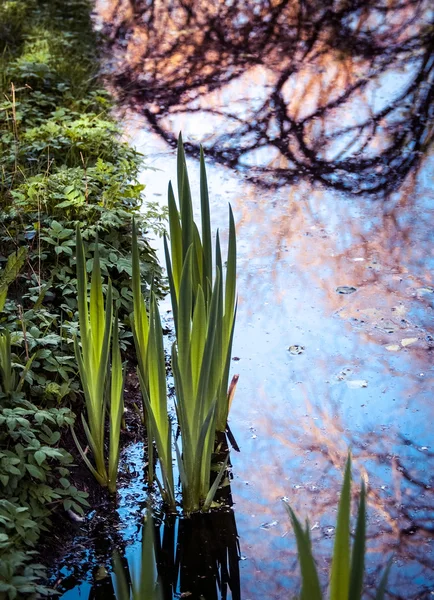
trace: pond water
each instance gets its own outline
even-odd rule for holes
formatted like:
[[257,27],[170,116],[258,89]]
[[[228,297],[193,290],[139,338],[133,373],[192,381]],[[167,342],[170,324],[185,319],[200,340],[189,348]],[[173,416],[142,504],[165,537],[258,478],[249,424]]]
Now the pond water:
[[[303,518],[309,516],[315,557],[325,582],[328,573],[342,470],[349,446],[353,452],[355,484],[363,476],[369,485],[367,597],[374,597],[374,587],[389,557],[394,557],[389,584],[390,598],[412,600],[434,597],[434,407],[433,400],[434,301],[432,224],[434,215],[433,165],[434,27],[430,1],[332,3],[261,0],[184,0],[97,2],[96,24],[108,34],[108,81],[122,104],[125,132],[153,169],[142,172],[147,199],[165,205],[168,181],[176,175],[175,139],[183,131],[194,198],[198,198],[198,145],[205,147],[214,228],[226,239],[228,201],[232,205],[237,227],[239,300],[232,371],[240,376],[229,424],[241,451],[231,453],[233,509],[228,549],[236,579],[228,596],[248,600],[291,598],[298,590],[295,543],[282,500],[286,499]],[[137,517],[144,493],[139,491],[120,516],[119,531],[129,543],[137,537]],[[91,583],[84,581],[62,598],[88,598]],[[240,545],[239,574],[233,565],[237,531]],[[137,555],[137,542],[127,547],[128,556]]]

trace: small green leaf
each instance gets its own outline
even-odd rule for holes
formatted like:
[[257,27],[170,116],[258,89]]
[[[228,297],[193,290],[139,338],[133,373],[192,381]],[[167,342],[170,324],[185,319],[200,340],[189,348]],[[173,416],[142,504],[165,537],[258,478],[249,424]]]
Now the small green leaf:
[[46,456],[45,452],[41,450],[37,450],[34,455],[34,457],[39,466],[40,465],[46,460]]

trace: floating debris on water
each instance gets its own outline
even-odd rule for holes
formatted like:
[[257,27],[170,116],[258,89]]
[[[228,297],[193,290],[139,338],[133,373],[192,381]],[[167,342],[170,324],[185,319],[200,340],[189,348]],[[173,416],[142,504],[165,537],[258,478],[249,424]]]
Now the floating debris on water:
[[343,369],[336,375],[336,379],[339,381],[345,381],[348,376],[348,375],[352,373],[352,370],[348,367]]
[[403,338],[401,341],[401,345],[404,347],[406,347],[418,341],[418,339],[417,337],[413,337],[411,338]]
[[346,381],[348,387],[351,389],[365,388],[368,386],[368,382],[365,380],[350,380]]
[[336,288],[336,292],[339,294],[345,295],[346,294],[351,294],[357,291],[357,290],[358,289],[353,286],[339,286]]
[[298,345],[291,345],[288,349],[290,353],[294,355],[298,355],[304,352],[305,348],[304,346]]
[[393,344],[385,346],[385,349],[390,352],[396,352],[400,350],[400,346],[397,344]]

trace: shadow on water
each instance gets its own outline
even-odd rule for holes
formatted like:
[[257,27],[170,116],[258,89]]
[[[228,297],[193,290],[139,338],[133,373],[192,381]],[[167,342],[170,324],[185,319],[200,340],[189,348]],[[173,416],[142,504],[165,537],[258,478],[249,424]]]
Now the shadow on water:
[[[231,507],[219,517],[216,513],[174,523],[157,516],[160,564],[166,595],[191,591],[211,599],[225,596],[247,600],[282,600],[298,593],[295,543],[281,499],[285,497],[301,516],[310,518],[314,550],[323,584],[329,571],[338,493],[348,445],[352,447],[356,482],[362,474],[369,483],[367,598],[373,598],[381,567],[394,556],[388,593],[392,600],[427,600],[433,596],[434,549],[433,352],[434,345],[433,152],[434,29],[432,3],[428,0],[299,1],[277,0],[98,0],[95,21],[107,36],[107,78],[126,111],[125,128],[158,171],[143,172],[148,199],[164,201],[168,181],[176,174],[175,141],[180,128],[193,158],[202,142],[207,156],[213,223],[225,232],[229,199],[237,221],[239,306],[233,356],[240,376],[230,422],[242,452],[233,456],[232,491],[237,522]],[[129,492],[118,527],[125,556],[131,562],[139,551],[141,509],[145,506],[146,491],[140,483]],[[90,569],[108,556],[90,557],[78,579],[89,582],[65,595],[65,600],[85,598],[91,587]],[[194,197],[199,187],[196,161],[187,159]],[[207,581],[201,568],[212,573]]]
[[[171,600],[177,597],[188,597],[194,600],[205,598],[209,600],[229,599],[240,600],[239,547],[234,512],[229,506],[227,510],[205,514],[195,514],[190,519],[181,518],[175,515],[165,515],[153,518],[155,545],[155,571],[158,575],[162,600]],[[88,600],[124,600],[116,596],[116,576],[112,576],[105,570],[94,571],[93,582],[89,591]],[[120,551],[122,565],[127,583],[140,574],[140,564],[137,560],[138,548],[129,562],[126,557],[124,544]]]
[[429,0],[358,1],[320,2],[313,0],[250,1],[140,0],[109,1],[104,20],[114,58],[110,79],[121,101],[145,116],[151,128],[173,146],[176,142],[177,120],[187,113],[195,116],[196,125],[191,132],[198,141],[189,140],[188,151],[197,155],[199,142],[203,143],[207,154],[225,165],[245,171],[249,179],[261,186],[274,187],[306,178],[341,191],[388,194],[399,186],[410,172],[414,173],[433,142],[434,38],[432,7]]
[[[240,600],[240,550],[230,485],[231,473],[229,468],[214,501],[221,507],[206,513],[196,513],[187,518],[155,510],[151,518],[154,534],[155,571],[158,575],[162,595],[161,600],[169,600],[180,597],[188,597],[194,600]],[[140,464],[144,465],[144,458],[139,451],[143,449],[140,444],[130,447],[124,454],[122,464],[137,468],[136,476],[130,479],[126,486],[119,489],[118,508],[114,505],[107,505],[91,514],[87,527],[76,536],[72,552],[62,561],[65,566],[56,574],[56,587],[62,598],[85,598],[89,600],[125,600],[116,595],[116,575],[113,571],[113,558],[116,550],[120,558],[127,583],[139,576],[142,568],[140,557],[143,531],[143,518],[148,509],[147,487]],[[229,451],[225,435],[220,433],[218,453],[214,455],[216,461],[225,460]],[[145,545],[145,552],[151,553],[149,545]]]

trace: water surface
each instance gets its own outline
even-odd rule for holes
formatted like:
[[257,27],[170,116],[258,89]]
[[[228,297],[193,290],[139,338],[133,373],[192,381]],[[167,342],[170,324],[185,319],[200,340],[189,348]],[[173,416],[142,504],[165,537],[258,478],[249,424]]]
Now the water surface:
[[363,476],[369,484],[368,597],[389,557],[394,556],[389,588],[391,598],[410,600],[429,598],[434,594],[433,392],[434,302],[432,225],[433,221],[433,14],[429,1],[350,2],[220,1],[99,2],[96,21],[108,35],[107,78],[124,108],[124,130],[155,171],[143,171],[147,199],[165,204],[168,181],[176,177],[175,139],[181,129],[186,143],[193,193],[198,205],[198,147],[201,142],[206,151],[213,223],[225,240],[227,229],[227,203],[231,202],[237,225],[239,302],[232,371],[240,375],[229,423],[242,452],[232,454],[233,473],[232,492],[242,558],[240,565],[241,598],[248,600],[289,598],[298,588],[294,540],[282,502],[286,498],[302,517],[309,516],[316,558],[325,582],[329,567],[339,489],[348,446],[353,451],[355,483]]

